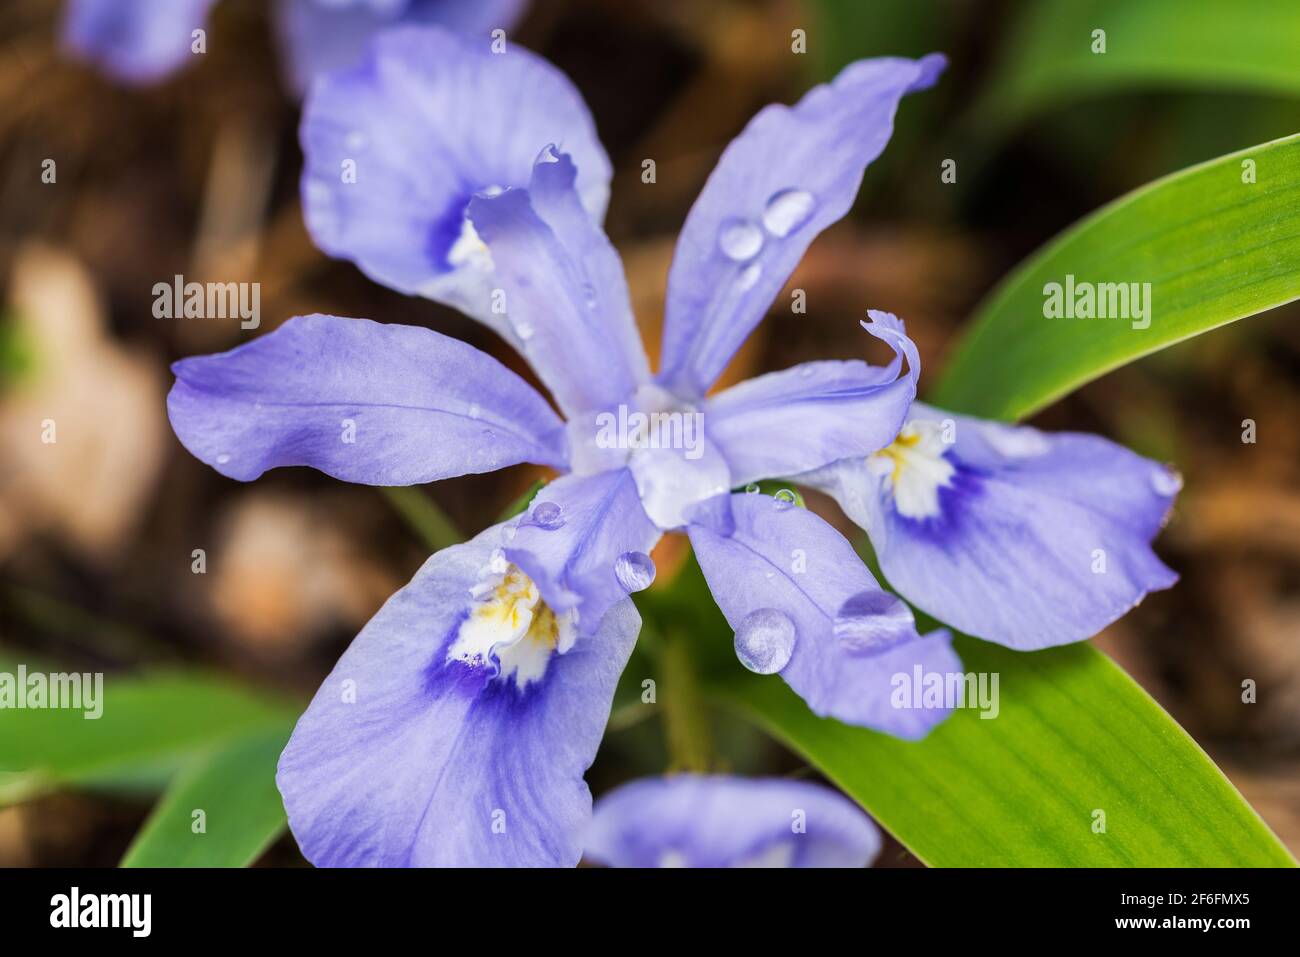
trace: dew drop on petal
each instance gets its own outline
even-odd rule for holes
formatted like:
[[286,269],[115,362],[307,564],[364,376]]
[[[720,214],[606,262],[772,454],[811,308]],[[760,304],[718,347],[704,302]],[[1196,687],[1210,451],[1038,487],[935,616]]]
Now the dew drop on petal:
[[736,288],[742,292],[746,291],[753,287],[758,281],[762,274],[762,266],[757,263],[753,263],[744,269],[735,280]]
[[791,658],[796,640],[796,628],[792,619],[782,611],[772,608],[760,608],[748,614],[741,622],[735,633],[734,646],[738,658],[748,670],[761,674],[773,674],[784,668]]
[[221,465],[227,464],[231,460],[231,456],[225,453],[221,453],[216,458],[216,464]]
[[656,567],[649,555],[638,551],[627,551],[618,556],[615,563],[615,574],[622,588],[629,593],[641,591],[647,588],[653,583],[656,573]]
[[904,602],[896,596],[884,591],[865,591],[848,599],[840,609],[834,621],[833,630],[836,638],[854,652],[879,653],[915,636],[915,624],[912,614]]
[[531,520],[534,525],[545,530],[554,530],[563,526],[565,522],[562,512],[561,506],[554,502],[546,501],[540,503],[533,508],[531,514]]
[[784,488],[777,491],[774,495],[774,506],[775,510],[784,511],[797,502],[797,497],[793,491],[787,488]]
[[750,220],[733,217],[722,222],[719,232],[718,239],[719,248],[725,256],[737,262],[745,262],[751,259],[761,251],[764,241],[762,231]]
[[813,195],[805,189],[789,188],[777,192],[769,198],[762,218],[765,229],[774,236],[785,237],[807,223],[816,207],[816,201]]
[[1183,488],[1183,479],[1180,473],[1173,469],[1159,467],[1151,474],[1151,484],[1154,491],[1160,496],[1169,497],[1176,495]]
[[744,490],[748,494],[758,494],[761,490],[760,486],[756,483],[749,483]]
[[468,410],[468,417],[475,419],[480,418],[481,410],[480,404],[476,402],[471,404]]

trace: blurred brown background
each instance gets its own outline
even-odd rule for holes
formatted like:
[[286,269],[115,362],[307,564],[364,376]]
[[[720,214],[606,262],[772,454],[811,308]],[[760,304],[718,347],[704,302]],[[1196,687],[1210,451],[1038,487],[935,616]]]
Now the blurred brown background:
[[[209,54],[160,86],[128,90],[61,55],[54,41],[60,3],[6,0],[0,21],[0,647],[83,669],[116,671],[166,661],[201,664],[306,698],[365,619],[418,568],[429,549],[380,490],[344,485],[304,469],[275,471],[249,486],[227,480],[190,457],[173,437],[164,412],[172,359],[228,348],[297,314],[323,312],[435,327],[490,351],[524,374],[522,363],[480,326],[442,307],[388,291],[311,245],[298,208],[297,103],[283,90],[263,2],[222,0],[210,25]],[[808,291],[807,316],[776,309],[736,360],[736,375],[863,351],[857,320],[872,306],[904,316],[931,378],[982,295],[1015,262],[1086,212],[1166,171],[1300,129],[1297,105],[1260,94],[1138,90],[1067,104],[992,138],[973,109],[1006,49],[1021,3],[883,2],[868,10],[870,30],[837,2],[647,2],[540,0],[513,35],[567,72],[586,97],[616,167],[607,230],[625,259],[641,329],[655,355],[665,279],[677,228],[721,150],[760,105],[793,98],[855,56],[946,51],[953,65],[936,89],[903,103],[898,136],[868,175],[856,212],[817,241],[791,283]],[[1293,851],[1300,849],[1300,336],[1293,307],[1218,330],[1103,378],[1040,416],[1043,427],[1094,430],[1180,467],[1188,484],[1157,550],[1183,577],[1097,639],[1200,741]],[[66,794],[0,810],[0,865],[115,864],[149,806],[139,799]],[[187,279],[260,282],[262,329],[245,333],[236,320],[153,319],[153,285],[178,273]],[[538,476],[521,469],[441,483],[425,491],[462,533],[476,533]],[[662,731],[646,727],[612,732],[592,782],[662,769]],[[748,730],[723,729],[732,762],[748,772],[799,772],[796,760]],[[936,171],[945,157],[958,158],[959,184],[941,185]],[[299,860],[288,838],[267,855],[268,864]],[[790,30],[808,30],[809,54],[791,55]],[[38,441],[43,419],[58,421],[58,445]],[[640,183],[641,159],[657,160],[657,184]],[[207,550],[208,574],[191,574],[192,549]],[[57,159],[57,184],[40,183],[43,159]],[[1258,443],[1242,445],[1242,419],[1257,420]],[[1257,681],[1258,703],[1241,703],[1241,682]],[[882,864],[908,864],[907,854],[893,844]],[[809,503],[850,533],[837,512]]]

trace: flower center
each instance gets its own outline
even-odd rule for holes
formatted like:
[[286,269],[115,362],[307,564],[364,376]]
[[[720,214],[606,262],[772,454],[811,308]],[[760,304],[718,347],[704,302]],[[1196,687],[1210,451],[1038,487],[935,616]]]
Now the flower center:
[[893,495],[896,511],[905,517],[918,519],[939,515],[938,489],[950,485],[956,469],[945,457],[949,444],[944,441],[942,424],[933,421],[916,420],[905,425],[891,445],[868,457],[867,464],[873,473],[883,477],[887,488]]
[[566,653],[577,638],[573,612],[557,614],[542,600],[536,584],[521,570],[496,552],[479,583],[470,590],[476,603],[462,624],[447,654],[447,661],[459,661],[471,667],[491,667],[499,680],[513,679],[520,690],[544,676],[552,655]]

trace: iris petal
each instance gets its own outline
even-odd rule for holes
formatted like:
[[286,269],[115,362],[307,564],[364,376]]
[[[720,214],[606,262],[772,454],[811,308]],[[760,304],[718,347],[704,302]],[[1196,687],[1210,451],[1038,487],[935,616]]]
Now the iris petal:
[[[742,631],[747,618],[757,612],[775,611],[794,624],[795,637],[787,662],[778,672],[815,712],[908,738],[921,738],[949,712],[942,708],[897,708],[891,703],[892,679],[896,674],[910,674],[917,665],[926,672],[953,673],[962,670],[945,631],[919,637],[905,607],[885,594],[846,539],[813,512],[765,495],[736,494],[696,511],[696,523],[689,527],[691,543],[715,600],[732,628]],[[866,646],[859,636],[873,623],[889,638]],[[853,629],[835,628],[844,612],[852,613]],[[874,604],[863,601],[869,595],[885,599]],[[719,503],[730,505],[725,515]]]
[[630,653],[641,621],[627,599],[611,608],[593,634],[551,657],[543,676],[522,689],[488,669],[446,657],[471,603],[470,593],[502,542],[502,526],[495,526],[468,543],[443,550],[428,560],[411,582],[388,601],[346,651],[301,718],[280,761],[277,778],[291,828],[305,856],[319,866],[573,866],[578,860],[592,802],[582,775],[593,760],[607,720],[617,679]]
[[785,866],[794,867],[862,867],[874,860],[881,846],[880,833],[861,809],[834,790],[811,782],[684,774],[663,778],[647,778],[624,785],[598,799],[586,844],[586,855],[593,861],[616,867],[653,867],[672,866],[713,867]]
[[417,484],[462,474],[487,472],[523,461],[563,468],[566,460],[564,426],[537,391],[494,359],[464,343],[422,328],[315,315],[291,319],[274,331],[226,353],[180,360],[173,367],[177,380],[168,397],[168,411],[175,433],[192,454],[229,477],[248,482],[274,466],[307,465],[346,481],[379,485]]
[[[852,520],[869,533],[888,582],[917,607],[964,632],[1020,650],[1029,650],[1087,639],[1128,611],[1149,592],[1171,586],[1178,578],[1154,553],[1149,545],[1172,505],[1180,481],[1170,470],[1097,436],[1073,433],[1055,434],[960,416],[916,403],[908,416],[918,435],[952,435],[946,451],[922,453],[922,461],[909,463],[902,455],[897,477],[860,459],[847,460],[798,478],[834,496]],[[919,469],[905,499],[890,484],[908,482],[908,469]]]
[[794,106],[771,105],[761,110],[724,152],[689,214],[679,238],[669,276],[660,382],[686,398],[702,397],[770,305],[814,238],[849,211],[868,165],[883,151],[891,135],[894,114],[903,95],[932,85],[946,61],[933,54],[918,61],[890,58],[859,61],[846,67],[831,84],[814,88]]

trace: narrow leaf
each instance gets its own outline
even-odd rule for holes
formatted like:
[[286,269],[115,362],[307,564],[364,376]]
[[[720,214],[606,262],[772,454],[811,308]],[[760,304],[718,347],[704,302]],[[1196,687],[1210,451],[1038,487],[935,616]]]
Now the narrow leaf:
[[1295,42],[1300,33],[1300,6],[1292,0],[1252,0],[1248,8],[1213,0],[1038,0],[1025,6],[1026,14],[1006,43],[1003,61],[979,113],[986,123],[1002,127],[1066,101],[1121,89],[1160,88],[1255,92],[1300,96],[1300,61],[1295,54]]
[[194,761],[174,779],[121,861],[123,867],[243,867],[253,863],[286,828],[285,812],[275,782],[275,767],[292,729],[288,725],[251,735],[216,749]]
[[294,712],[279,701],[213,676],[185,673],[156,673],[139,677],[106,676],[103,683],[102,712],[98,718],[87,718],[84,709],[45,709],[5,710],[0,716],[0,804],[26,799],[61,786],[119,782],[125,780],[159,781],[194,754],[225,741],[282,724]]
[[[1127,362],[1225,324],[1300,298],[1300,138],[1299,134],[1213,160],[1158,180],[1110,204],[1066,231],[1015,270],[978,312],[933,394],[938,406],[982,416],[1012,419],[1027,416],[1080,386]],[[1051,283],[1061,287],[1062,307],[1077,301],[1089,285],[1094,291],[1094,312],[1102,301],[1113,318],[1049,317]],[[1101,284],[1125,284],[1112,291]]]
[[1195,866],[1295,866],[1292,857],[1195,742],[1123,671],[1086,643],[1022,654],[961,636],[956,645],[968,670],[999,675],[998,716],[984,720],[975,709],[959,710],[921,742],[907,742],[814,716],[780,679],[748,676],[733,668],[717,678],[711,688],[724,703],[754,719],[802,755],[859,802],[922,860],[934,866],[1186,867]]

